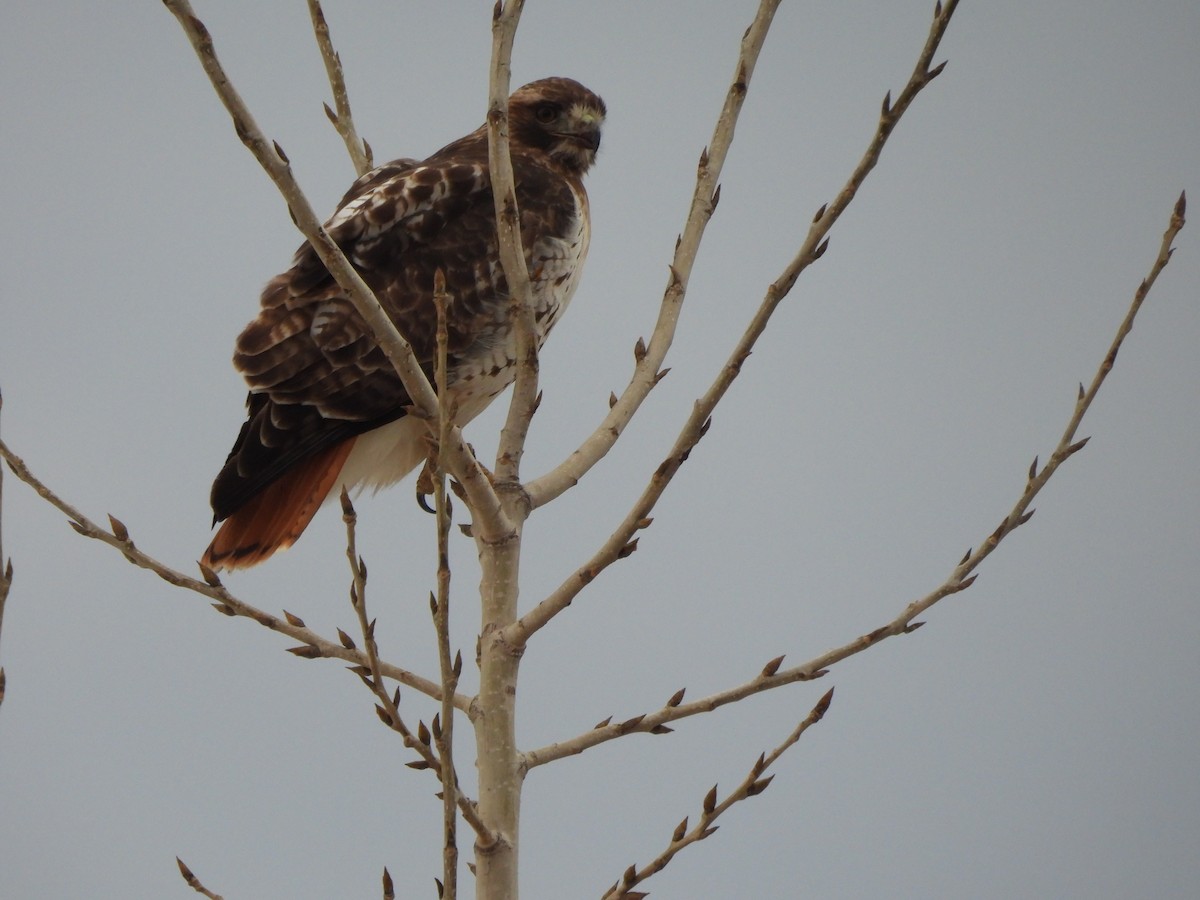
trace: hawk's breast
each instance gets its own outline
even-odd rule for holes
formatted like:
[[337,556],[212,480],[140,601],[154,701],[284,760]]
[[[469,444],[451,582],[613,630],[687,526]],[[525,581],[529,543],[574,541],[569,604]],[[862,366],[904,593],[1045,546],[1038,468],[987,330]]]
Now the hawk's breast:
[[[578,285],[590,243],[590,227],[587,197],[581,186],[571,185],[572,211],[562,218],[557,234],[541,234],[528,250],[535,335],[538,348],[542,347],[550,331],[565,311]],[[476,415],[515,378],[516,352],[516,336],[510,318],[508,302],[495,304],[491,326],[481,330],[473,347],[458,363],[451,374],[453,391],[460,407],[459,424],[463,424]]]
[[[559,228],[543,230],[528,249],[536,344],[541,349],[550,331],[565,311],[578,285],[589,246],[590,226],[587,196],[581,186],[571,185],[572,209],[558,219]],[[466,425],[516,378],[516,339],[507,298],[496,298],[478,323],[474,342],[451,364],[450,390],[457,408],[456,425]],[[344,486],[380,488],[397,482],[425,458],[424,422],[408,416],[360,435],[338,481],[328,496],[334,499]],[[493,279],[502,278],[498,258],[490,261]]]

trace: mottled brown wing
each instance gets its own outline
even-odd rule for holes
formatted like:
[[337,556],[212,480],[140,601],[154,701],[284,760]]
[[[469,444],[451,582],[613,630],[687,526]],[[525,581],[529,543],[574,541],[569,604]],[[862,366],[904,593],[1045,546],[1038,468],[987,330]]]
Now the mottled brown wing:
[[[291,269],[273,279],[263,291],[261,313],[239,336],[233,362],[249,383],[248,418],[211,491],[215,522],[224,520],[289,471],[350,438],[402,417],[410,398],[367,327],[307,243],[297,253]],[[432,300],[435,270],[443,268],[451,298],[448,310],[450,368],[483,344],[506,313],[502,305],[508,291],[498,262],[485,137],[481,129],[420,163],[400,159],[364,175],[352,188],[326,227],[374,292],[429,373],[434,351],[436,315]],[[514,159],[526,249],[540,236],[556,234],[575,205],[568,186],[541,166]]]

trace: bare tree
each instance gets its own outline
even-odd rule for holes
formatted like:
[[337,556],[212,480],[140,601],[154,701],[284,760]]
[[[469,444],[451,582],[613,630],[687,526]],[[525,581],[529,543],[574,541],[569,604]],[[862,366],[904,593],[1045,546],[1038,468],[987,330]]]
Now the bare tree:
[[[708,145],[701,151],[691,206],[678,240],[653,331],[634,345],[635,366],[628,384],[587,439],[555,468],[534,479],[521,477],[525,439],[538,405],[538,369],[528,302],[529,288],[516,222],[517,203],[507,145],[509,61],[523,2],[511,0],[495,7],[488,121],[494,193],[504,269],[513,291],[513,313],[522,330],[520,367],[490,478],[451,419],[444,398],[445,334],[441,331],[439,376],[429,383],[408,344],[327,232],[298,185],[282,147],[264,135],[218,60],[213,39],[187,0],[164,0],[182,27],[242,140],[281,191],[299,228],[370,326],[429,426],[435,457],[434,493],[438,536],[437,592],[429,597],[440,671],[428,676],[382,658],[367,605],[367,566],[356,550],[356,514],[348,496],[341,497],[351,577],[350,599],[359,634],[320,635],[292,612],[270,613],[233,595],[214,572],[202,566],[198,579],[145,553],[118,519],[99,524],[42,482],[6,444],[0,451],[18,478],[66,515],[76,532],[118,549],[130,562],[208,600],[225,616],[249,618],[300,643],[290,651],[303,658],[344,660],[373,694],[379,719],[415,754],[409,766],[428,771],[440,781],[444,853],[440,895],[458,897],[460,822],[471,831],[476,896],[490,900],[517,897],[521,795],[531,770],[635,733],[667,734],[672,723],[784,686],[822,678],[836,664],[889,638],[911,633],[924,624],[920,617],[941,600],[971,587],[982,561],[1033,515],[1032,503],[1063,463],[1088,443],[1078,432],[1149,292],[1171,257],[1173,240],[1184,224],[1185,197],[1179,196],[1153,262],[1089,385],[1079,384],[1077,401],[1050,456],[1031,463],[1023,489],[1000,519],[929,593],[901,606],[893,618],[812,659],[785,667],[783,655],[765,662],[751,679],[690,701],[681,688],[660,707],[536,748],[520,748],[515,725],[520,660],[527,646],[607,568],[634,553],[658,501],[709,427],[712,416],[780,304],[804,272],[824,255],[833,227],[853,201],[909,107],[945,67],[935,59],[958,2],[939,3],[907,84],[883,100],[875,132],[837,195],[817,210],[792,260],[771,282],[711,383],[704,388],[666,457],[651,464],[642,493],[605,542],[552,592],[523,608],[518,602],[523,522],[538,509],[568,493],[612,448],[662,377],[701,242],[719,201],[721,174],[778,0],[764,0],[741,41],[739,57]],[[748,759],[745,778],[722,794],[715,785],[641,866],[631,865],[601,894],[612,899],[646,896],[639,888],[686,848],[714,834],[718,818],[735,804],[764,792],[774,777],[770,769],[828,710],[834,695],[830,688],[771,751]],[[463,656],[450,645],[449,490],[465,503],[483,574],[479,603],[478,689],[463,692]],[[344,140],[358,173],[370,168],[372,153],[354,125],[340,64],[318,1],[308,3],[335,100],[325,111]],[[474,730],[479,796],[469,797],[459,776],[463,754],[457,724]],[[412,723],[398,686],[413,689],[441,704],[432,721]],[[178,865],[187,884],[206,896],[216,897],[181,860]],[[0,578],[0,616],[13,577],[10,563]],[[383,895],[394,896],[391,876],[383,870]]]

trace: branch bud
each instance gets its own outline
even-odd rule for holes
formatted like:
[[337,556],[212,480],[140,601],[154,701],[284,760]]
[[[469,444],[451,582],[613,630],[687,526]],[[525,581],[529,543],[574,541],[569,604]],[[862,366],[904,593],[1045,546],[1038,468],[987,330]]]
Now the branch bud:
[[767,678],[775,675],[785,658],[785,654],[777,657],[769,661],[762,670],[761,677]]
[[775,776],[771,775],[767,777],[754,782],[747,788],[746,796],[751,797],[762,793],[769,785]]
[[200,570],[203,580],[210,586],[219,588],[222,584],[216,572],[202,562],[198,562],[198,566]]
[[679,842],[686,834],[689,818],[685,816],[685,817],[677,826],[672,836],[672,842],[675,843]]
[[129,534],[125,525],[119,520],[110,514],[108,514],[108,518],[113,535],[120,541],[125,542],[129,541]]
[[820,721],[828,710],[831,704],[834,693],[834,688],[830,688],[822,697],[814,707],[811,714],[813,715],[815,721]]

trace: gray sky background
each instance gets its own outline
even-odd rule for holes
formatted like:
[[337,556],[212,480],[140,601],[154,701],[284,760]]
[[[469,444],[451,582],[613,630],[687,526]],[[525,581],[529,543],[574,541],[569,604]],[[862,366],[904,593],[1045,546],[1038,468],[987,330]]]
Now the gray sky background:
[[[520,738],[530,748],[657,707],[682,685],[692,698],[745,681],[781,652],[794,664],[883,624],[938,583],[1015,503],[1032,456],[1049,454],[1152,260],[1180,189],[1200,200],[1200,4],[967,0],[942,46],[948,69],[916,102],[819,262],[797,284],[629,559],[613,568],[532,644],[522,668]],[[837,666],[827,678],[680,723],[672,736],[625,738],[530,775],[523,807],[522,878],[526,898],[597,897],[630,863],[650,860],[715,782],[728,789],[835,684],[831,714],[779,763],[770,790],[726,814],[719,832],[648,883],[654,897],[1192,897],[1200,880],[1200,618],[1196,614],[1200,564],[1200,221],[1188,227],[1081,433],[1094,437],[1043,492],[1035,517],[984,564],[977,585],[930,611],[925,629]],[[440,866],[436,785],[374,716],[370,695],[336,663],[294,659],[279,636],[222,615],[71,532],[61,517],[9,476],[4,483],[3,547],[17,568],[0,650],[10,689],[0,715],[0,897],[193,897],[174,869],[176,854],[226,898],[373,897],[386,864],[404,897],[431,897]],[[159,3],[25,2],[8,5],[0,38],[4,147],[0,199],[0,376],[3,438],[48,482],[93,518],[116,514],[146,551],[187,570],[209,538],[208,486],[240,427],[244,388],[229,363],[232,341],[299,240],[273,187],[238,141],[175,21]],[[901,88],[924,41],[933,2],[784,3],[756,74],[664,380],[616,450],[575,490],[528,523],[522,608],[550,591],[608,535],[653,470],[762,295],[866,147],[885,90]],[[574,76],[605,97],[611,113],[591,190],[594,239],[583,286],[543,356],[544,397],[525,462],[528,476],[547,471],[583,439],[630,376],[634,341],[650,332],[701,149],[709,137],[753,3],[530,3],[516,46],[514,85],[553,73]],[[425,155],[483,121],[491,3],[326,1],[360,127],[381,159]],[[285,148],[317,209],[330,212],[354,173],[320,106],[329,93],[302,3],[194,0],[230,73],[266,131]],[[384,656],[421,672],[437,670],[425,596],[435,583],[432,525],[406,486],[360,503],[360,537]],[[268,610],[290,609],[325,634],[353,627],[340,517],[324,511],[295,550],[228,582],[237,595]],[[473,546],[455,539],[456,641],[470,660],[475,631]],[[498,407],[467,430],[485,459],[495,445]],[[433,707],[409,691],[405,711],[428,720]]]

